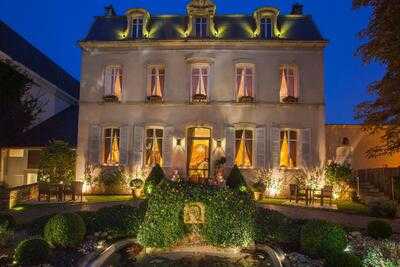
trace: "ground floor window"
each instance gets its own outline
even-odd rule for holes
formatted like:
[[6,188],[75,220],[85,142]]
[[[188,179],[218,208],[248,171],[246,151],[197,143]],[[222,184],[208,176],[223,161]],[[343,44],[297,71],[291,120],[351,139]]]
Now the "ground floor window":
[[118,128],[106,128],[104,131],[104,163],[107,165],[115,165],[119,164],[120,160],[120,129]]
[[236,150],[235,159],[235,164],[240,168],[248,168],[252,167],[253,163],[253,130],[247,129],[237,129],[235,132],[235,152]]
[[298,135],[297,131],[291,130],[282,130],[280,133],[280,167],[287,168],[296,168],[297,166],[297,143]]
[[190,179],[194,182],[201,182],[201,180],[205,178],[209,178],[210,173],[210,160],[211,138],[211,129],[207,128],[190,128],[188,131],[188,172]]
[[163,139],[163,129],[159,128],[148,128],[146,131],[145,152],[145,160],[147,166],[152,166],[156,164],[163,165],[162,153]]

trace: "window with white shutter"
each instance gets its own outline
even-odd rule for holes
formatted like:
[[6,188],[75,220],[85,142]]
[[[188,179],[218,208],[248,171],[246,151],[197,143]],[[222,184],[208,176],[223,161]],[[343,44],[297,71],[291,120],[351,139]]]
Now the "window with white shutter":
[[264,127],[260,127],[256,128],[256,167],[259,168],[265,168],[266,166],[266,128]]
[[133,137],[133,154],[132,159],[133,157],[133,166],[136,168],[142,168],[143,166],[143,150],[144,144],[143,146],[144,131],[144,127],[139,126],[135,126],[134,128]]
[[235,145],[235,128],[233,127],[226,127],[225,130],[225,140],[226,138],[225,151],[226,163],[228,167],[233,167],[234,163]]
[[99,125],[91,125],[89,131],[88,153],[88,160],[91,165],[96,166],[100,165],[100,151],[101,133],[101,129]]
[[163,166],[168,168],[172,167],[173,149],[173,138],[174,128],[172,127],[166,127],[164,130],[164,135],[163,146],[162,151],[163,149]]

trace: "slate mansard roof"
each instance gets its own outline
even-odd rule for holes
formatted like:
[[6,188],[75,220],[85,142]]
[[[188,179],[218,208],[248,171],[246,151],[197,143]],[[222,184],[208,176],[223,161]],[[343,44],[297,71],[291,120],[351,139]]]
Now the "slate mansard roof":
[[48,81],[50,82],[71,96],[77,99],[79,98],[79,89],[80,85],[78,81],[31,44],[22,37],[7,25],[0,20],[0,51],[7,55],[14,60],[18,62]]
[[[325,41],[311,16],[278,16],[277,23],[277,27],[283,33],[278,37],[274,38],[278,40],[295,41]],[[128,38],[121,40],[120,33],[126,31],[127,27],[127,16],[105,16],[103,17],[96,17],[94,22],[87,36],[83,41],[117,41],[132,40]],[[256,24],[255,20],[252,16],[240,15],[223,15],[215,17],[215,22],[216,28],[221,28],[223,31],[221,38],[214,38],[220,40],[254,40],[246,29],[256,29]],[[164,16],[151,16],[149,25],[147,27],[150,32],[153,32],[149,38],[151,40],[175,40],[184,39],[177,29],[186,29],[188,22],[188,16],[170,15]]]

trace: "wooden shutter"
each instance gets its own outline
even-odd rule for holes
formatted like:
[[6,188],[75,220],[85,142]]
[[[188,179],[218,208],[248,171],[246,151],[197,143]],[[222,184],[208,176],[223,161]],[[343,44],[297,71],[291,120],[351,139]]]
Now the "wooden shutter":
[[100,158],[101,132],[101,127],[98,125],[91,125],[89,131],[88,153],[88,159],[90,164],[94,166],[100,165]]
[[133,165],[136,169],[137,167],[141,168],[143,165],[143,150],[144,144],[143,146],[144,131],[144,127],[136,126],[134,127],[133,140]]
[[234,163],[235,149],[235,128],[233,127],[226,127],[225,130],[225,136],[226,140],[225,149],[226,165],[229,167],[233,167]]
[[127,166],[129,162],[128,151],[128,127],[125,126],[120,128],[120,164],[126,166]]
[[266,162],[266,128],[264,127],[260,127],[256,129],[256,165],[254,165],[258,168],[265,168]]
[[280,164],[280,129],[278,128],[271,128],[271,132],[270,136],[271,140],[271,150],[272,166],[273,168],[278,169]]
[[300,130],[299,143],[298,145],[299,149],[300,160],[302,167],[306,168],[310,166],[311,162],[311,130],[312,129],[308,128],[306,129],[302,129]]
[[104,70],[104,95],[112,95],[113,91],[112,86],[112,73],[113,69],[112,66],[106,66]]
[[173,147],[173,138],[174,128],[172,127],[166,127],[164,130],[164,135],[162,147],[163,153],[163,167],[167,167],[168,168],[172,167]]

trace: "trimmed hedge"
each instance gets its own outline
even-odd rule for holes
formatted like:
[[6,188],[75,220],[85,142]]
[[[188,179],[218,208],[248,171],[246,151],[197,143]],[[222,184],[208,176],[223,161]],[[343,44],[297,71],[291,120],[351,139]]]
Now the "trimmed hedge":
[[146,196],[148,196],[152,194],[158,184],[160,184],[160,182],[166,178],[165,174],[163,170],[158,163],[152,169],[148,177],[145,182],[144,187],[144,192]]
[[304,251],[307,254],[312,257],[324,258],[328,258],[333,255],[336,255],[342,252],[347,247],[348,242],[345,231],[339,226],[335,224],[325,221],[311,220],[304,225],[301,230],[301,246]]
[[226,183],[227,187],[228,187],[233,190],[238,190],[243,192],[248,191],[249,191],[245,179],[242,174],[240,170],[237,165],[234,165],[234,166],[231,171],[227,178]]
[[376,201],[368,203],[368,214],[373,217],[391,218],[395,218],[397,213],[398,206],[396,205],[398,204],[393,201]]
[[4,229],[10,230],[14,230],[16,226],[16,222],[14,218],[11,214],[7,213],[0,213],[0,227]]
[[29,234],[33,236],[36,235],[43,236],[44,234],[44,229],[47,223],[50,219],[51,218],[55,216],[57,214],[53,214],[49,215],[45,215],[35,219],[31,222],[27,228],[28,235]]
[[326,261],[324,266],[327,267],[362,267],[362,260],[357,256],[349,253],[341,252],[343,253],[336,254],[329,257]]
[[48,243],[42,239],[28,239],[19,243],[15,251],[14,258],[15,262],[20,266],[27,266],[43,264],[47,262],[49,256],[50,250]]
[[183,219],[183,211],[185,203],[194,202],[202,202],[205,206],[205,224],[198,226],[200,235],[207,244],[219,246],[244,246],[250,244],[254,238],[254,228],[255,204],[248,193],[242,193],[226,188],[216,188],[199,185],[192,185],[184,182],[176,183],[165,180],[156,188],[148,200],[148,208],[145,217],[144,222],[140,227],[137,239],[143,246],[150,247],[168,247],[174,245],[190,232],[190,227],[184,224]]
[[47,223],[44,229],[44,237],[47,242],[51,245],[55,247],[72,248],[79,246],[82,242],[86,233],[86,228],[85,224],[83,220],[78,214],[74,213],[66,213],[62,214],[59,214],[51,218]]
[[374,238],[377,239],[386,239],[390,237],[393,233],[393,232],[392,228],[390,224],[382,220],[376,220],[369,222],[367,228],[367,232],[369,236]]

